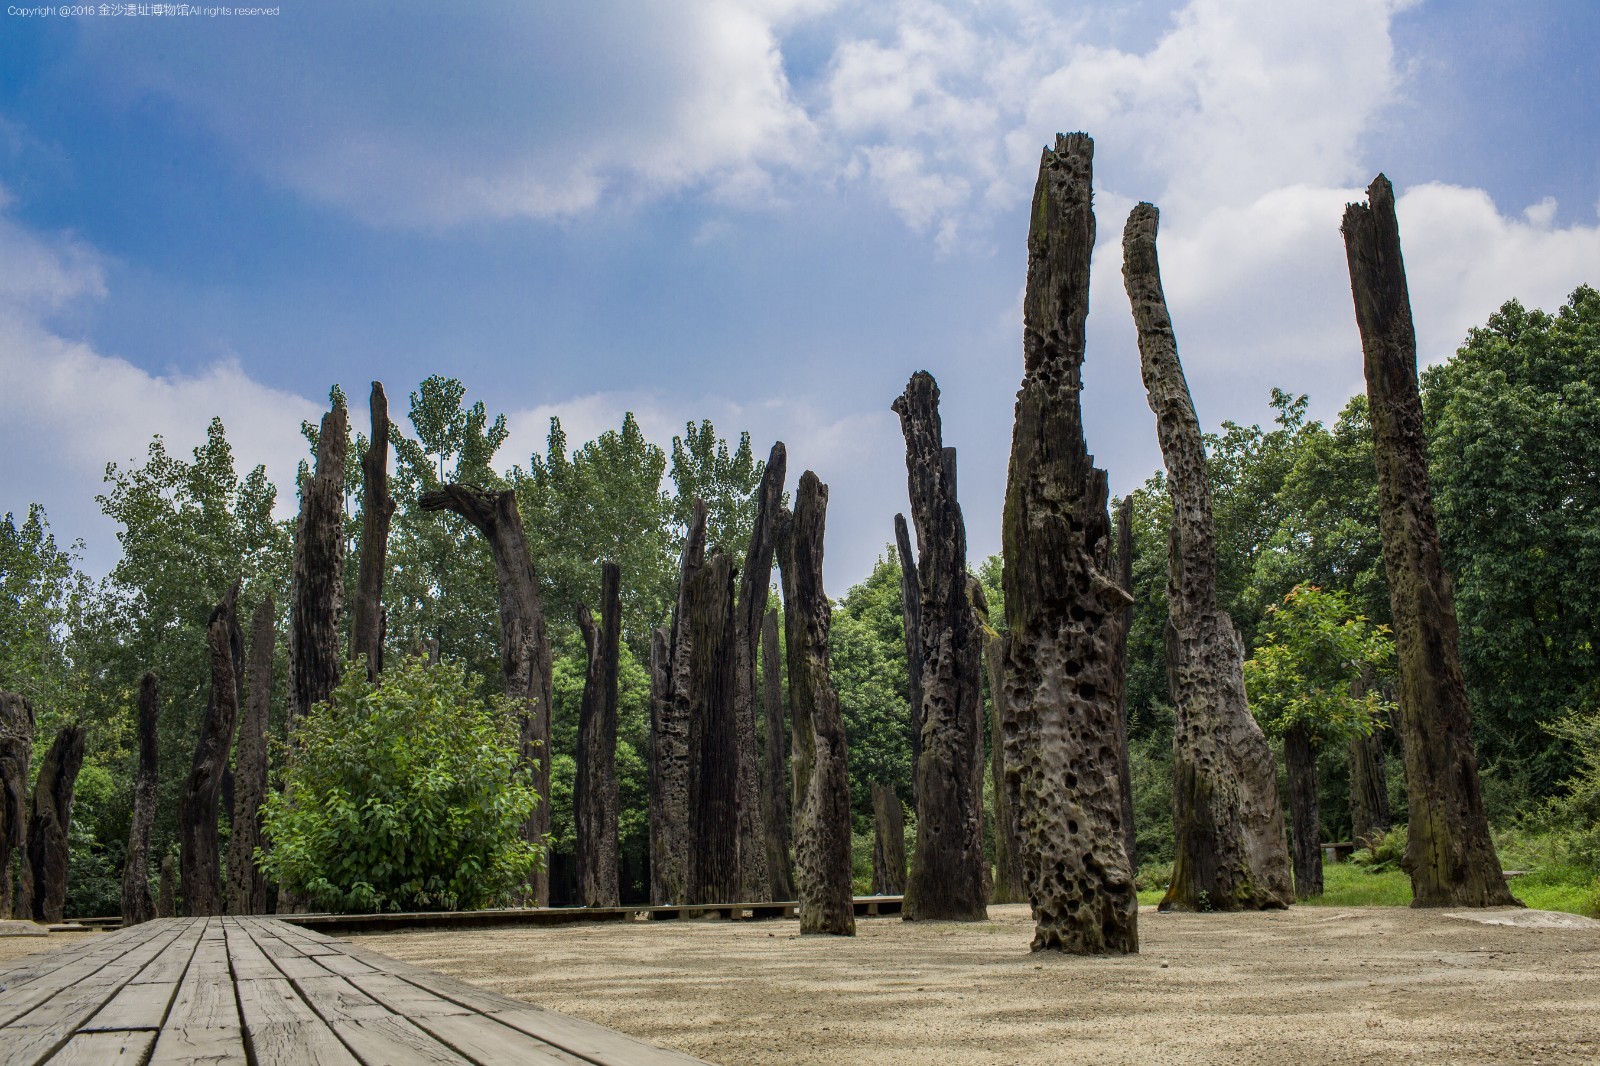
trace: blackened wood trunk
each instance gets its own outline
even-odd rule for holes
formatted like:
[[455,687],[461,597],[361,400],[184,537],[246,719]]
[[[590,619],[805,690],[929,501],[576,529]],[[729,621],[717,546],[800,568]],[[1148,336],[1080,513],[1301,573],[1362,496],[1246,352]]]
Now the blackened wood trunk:
[[1204,443],[1184,374],[1162,288],[1156,248],[1158,213],[1152,204],[1135,206],[1124,230],[1124,278],[1138,334],[1142,373],[1166,466],[1173,511],[1170,525],[1167,640],[1168,670],[1177,716],[1174,746],[1174,793],[1175,863],[1163,910],[1239,910],[1283,907],[1292,902],[1292,885],[1275,761],[1265,736],[1248,709],[1242,675],[1242,648],[1229,616],[1217,605],[1215,540]]
[[615,766],[618,702],[618,663],[620,644],[620,568],[615,562],[602,563],[601,622],[597,627],[587,606],[578,605],[577,618],[589,659],[580,710],[577,771],[574,802],[579,904],[592,907],[614,907],[620,905],[618,878],[618,791]]
[[1028,894],[1022,868],[1016,809],[1011,800],[1006,784],[1003,723],[1006,717],[1004,671],[1006,635],[998,634],[988,640],[985,653],[991,696],[991,744],[990,755],[994,813],[993,823],[995,864],[991,901],[998,904],[1028,902]]
[[913,804],[917,802],[916,768],[920,762],[922,746],[923,712],[923,657],[921,647],[921,596],[916,558],[911,544],[909,528],[903,515],[896,513],[895,518],[896,545],[900,565],[902,613],[907,662],[909,722],[912,774]]
[[69,869],[69,832],[76,780],[84,757],[85,735],[81,727],[67,724],[58,731],[39,768],[34,790],[27,835],[27,855],[33,881],[32,917],[35,921],[54,923],[63,921]]
[[743,569],[739,579],[736,658],[737,678],[736,704],[741,900],[759,902],[772,900],[772,872],[769,865],[764,807],[761,790],[756,725],[757,668],[762,622],[767,610],[774,554],[773,526],[782,497],[786,471],[786,447],[781,441],[772,446],[756,496],[756,514]]
[[674,864],[674,845],[682,841],[684,807],[680,804],[677,823],[672,823],[668,808],[668,775],[664,772],[670,746],[681,764],[686,748],[686,737],[676,739],[675,744],[663,733],[668,724],[671,698],[669,682],[670,640],[664,626],[652,630],[650,669],[651,759],[649,824],[650,872],[650,901],[653,906],[684,902],[684,856],[679,846]]
[[[530,769],[540,801],[523,826],[523,837],[548,857],[551,710],[553,701],[552,662],[537,573],[528,545],[515,494],[512,490],[490,491],[458,483],[420,495],[417,505],[424,511],[449,511],[468,520],[488,542],[495,564],[499,595],[502,676],[506,694],[518,708],[522,763]],[[531,901],[536,907],[549,905],[549,873],[546,861],[530,877]]]
[[317,703],[326,702],[341,677],[339,619],[343,598],[344,535],[344,484],[347,454],[347,412],[343,405],[336,405],[322,418],[314,473],[304,486],[295,540],[290,610],[290,725]]
[[781,670],[778,611],[770,608],[765,616],[761,633],[761,652],[764,720],[765,726],[762,790],[767,858],[772,900],[792,900],[795,892],[791,854],[790,780],[787,755],[788,739]]
[[1002,531],[1007,638],[1003,727],[1007,784],[1018,817],[1023,870],[1036,924],[1031,948],[1084,954],[1129,953],[1138,951],[1137,898],[1123,843],[1122,806],[1116,750],[1115,641],[1127,595],[1100,566],[1102,539],[1109,535],[1106,475],[1094,466],[1083,436],[1081,397],[1090,260],[1095,231],[1091,200],[1092,140],[1085,134],[1058,135],[1054,150],[1044,149],[1032,205],[1024,311],[1024,374],[1017,401]]
[[1119,768],[1119,781],[1122,793],[1124,841],[1130,870],[1136,875],[1139,868],[1131,775],[1131,763],[1128,742],[1127,681],[1127,642],[1134,618],[1133,553],[1133,499],[1130,494],[1122,500],[1118,508],[1116,528],[1117,544],[1113,559],[1117,583],[1129,596],[1129,603],[1124,607],[1119,620],[1119,631],[1114,646],[1113,680],[1117,686],[1117,737]]
[[239,712],[239,683],[243,670],[243,642],[236,615],[239,585],[237,581],[210,615],[207,630],[211,688],[207,711],[202,720],[191,769],[181,794],[179,816],[180,870],[187,915],[194,918],[224,913],[218,822],[220,791]]
[[687,628],[691,651],[688,675],[689,719],[689,807],[691,831],[688,864],[690,903],[733,903],[741,889],[739,870],[739,830],[737,776],[737,740],[735,716],[737,623],[735,615],[733,562],[721,549],[714,549],[690,580],[686,598]]
[[1295,724],[1284,732],[1284,751],[1288,780],[1295,895],[1303,901],[1323,894],[1323,874],[1321,844],[1319,784],[1316,765],[1316,748],[1309,731],[1303,724]]
[[1352,827],[1352,840],[1360,847],[1369,847],[1388,832],[1392,825],[1392,817],[1388,797],[1386,763],[1382,732],[1375,728],[1370,734],[1351,738],[1348,746],[1347,759]]
[[161,863],[156,908],[156,918],[169,918],[176,917],[177,907],[176,900],[178,875],[173,855],[169,853],[164,855]]
[[689,630],[688,594],[695,577],[705,565],[707,509],[702,499],[692,500],[691,517],[681,557],[678,590],[663,669],[664,695],[654,724],[652,789],[656,801],[652,829],[652,897],[657,905],[689,902],[690,805],[689,800],[691,754],[690,741],[690,697],[689,682],[692,642]]
[[1357,321],[1361,335],[1379,489],[1379,516],[1400,678],[1399,700],[1410,814],[1406,865],[1413,885],[1413,907],[1515,905],[1505,882],[1483,808],[1466,691],[1461,670],[1452,586],[1441,562],[1439,538],[1427,470],[1426,446],[1417,376],[1416,345],[1392,187],[1381,173],[1367,190],[1368,203],[1347,205],[1342,224]]
[[904,816],[901,801],[891,786],[875,782],[871,787],[875,825],[875,834],[873,854],[873,877],[871,890],[874,895],[900,895],[905,891],[906,861],[904,841]]
[[909,496],[917,538],[922,701],[921,747],[916,764],[917,837],[903,912],[905,920],[982,920],[987,916],[984,876],[982,774],[981,646],[967,584],[965,527],[956,492],[954,450],[943,447],[937,385],[929,373],[917,372],[891,407],[899,415],[906,443]]
[[137,733],[138,763],[127,853],[122,875],[121,894],[121,916],[125,926],[140,924],[155,918],[155,908],[149,884],[149,846],[156,812],[159,744],[158,732],[159,704],[158,682],[154,674],[147,672],[142,676],[139,689]]
[[373,381],[370,398],[370,434],[367,450],[362,460],[363,486],[363,508],[359,566],[350,653],[352,659],[364,658],[369,680],[375,682],[382,670],[384,630],[383,589],[387,566],[387,544],[391,520],[397,505],[388,492],[389,421],[387,399],[381,383]]
[[829,637],[832,607],[823,586],[822,567],[828,490],[812,471],[806,471],[800,479],[794,511],[780,517],[778,544],[784,594],[790,704],[794,724],[797,802],[795,838],[796,883],[801,934],[855,935],[851,876],[851,820],[846,736],[829,670]]
[[[28,787],[35,729],[35,716],[31,703],[18,693],[0,691],[0,918],[30,919],[32,915],[32,873],[26,850],[28,819]],[[12,872],[14,852],[22,855],[17,885],[14,892]]]
[[267,793],[269,765],[268,727],[273,680],[275,604],[269,593],[257,606],[252,621],[247,697],[239,725],[235,756],[235,786],[227,869],[226,912],[235,916],[266,913],[267,883],[256,864],[255,851],[266,844],[260,830],[259,812]]

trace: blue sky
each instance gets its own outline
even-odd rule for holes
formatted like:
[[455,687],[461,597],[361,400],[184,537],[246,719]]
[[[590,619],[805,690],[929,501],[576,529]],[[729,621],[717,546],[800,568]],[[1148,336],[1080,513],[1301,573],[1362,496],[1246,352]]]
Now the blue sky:
[[1089,445],[1124,493],[1160,464],[1120,277],[1120,225],[1137,199],[1161,205],[1163,274],[1201,421],[1265,421],[1271,386],[1311,394],[1314,416],[1329,418],[1363,383],[1337,221],[1379,169],[1395,180],[1423,361],[1440,361],[1505,298],[1553,308],[1579,283],[1600,283],[1600,5],[1587,0],[1508,5],[1485,2],[1286,4],[1270,0],[1065,5],[1027,1],[636,0],[579,4],[283,4],[272,17],[0,17],[0,511],[45,503],[59,537],[85,539],[88,569],[101,573],[116,556],[114,531],[92,503],[106,462],[137,460],[156,431],[187,447],[221,414],[243,467],[266,462],[290,507],[299,428],[338,381],[354,396],[380,378],[398,402],[429,373],[452,374],[513,425],[503,466],[541,449],[549,415],[560,414],[574,446],[634,412],[663,446],[688,418],[787,442],[794,474],[811,467],[831,486],[828,574],[835,595],[866,574],[905,505],[904,447],[889,404],[917,368],[939,378],[975,557],[996,550],[1019,353],[1027,205],[1040,149],[1061,129],[1095,134],[1098,223],[1085,394]]

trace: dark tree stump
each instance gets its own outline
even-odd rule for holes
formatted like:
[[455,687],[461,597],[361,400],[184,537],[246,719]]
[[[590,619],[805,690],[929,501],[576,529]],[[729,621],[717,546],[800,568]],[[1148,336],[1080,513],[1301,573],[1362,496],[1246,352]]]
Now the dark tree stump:
[[917,837],[903,911],[905,920],[981,920],[987,917],[982,805],[982,765],[981,640],[968,592],[965,527],[956,493],[954,449],[943,448],[937,384],[929,373],[917,372],[891,407],[899,416],[906,442],[909,495],[917,538],[922,702],[920,751],[916,765]]
[[1119,783],[1122,795],[1124,840],[1130,871],[1137,875],[1139,866],[1128,741],[1127,682],[1127,642],[1134,616],[1132,494],[1122,500],[1118,508],[1116,525],[1117,543],[1112,559],[1118,585],[1129,595],[1129,603],[1123,609],[1119,620],[1120,628],[1114,647],[1113,679],[1116,683],[1117,711],[1116,721],[1119,768]]
[[874,895],[900,895],[905,891],[906,861],[904,842],[904,817],[902,804],[898,796],[890,786],[875,782],[871,789],[875,820],[872,891]]
[[[28,822],[28,785],[35,728],[35,717],[31,703],[16,692],[0,692],[0,918],[32,919],[32,874],[26,851]],[[21,852],[19,884],[14,894],[12,852]]]
[[689,628],[689,591],[694,579],[705,564],[707,510],[703,500],[693,500],[691,518],[681,558],[678,590],[664,663],[660,664],[663,696],[653,726],[652,901],[658,905],[689,902],[690,799],[690,668],[692,644]]
[[35,785],[26,843],[34,890],[31,916],[36,922],[57,923],[62,921],[68,884],[69,854],[68,835],[74,798],[74,787],[84,756],[85,735],[82,727],[67,725],[60,729],[40,765]]
[[[1386,760],[1382,730],[1375,728],[1369,734],[1352,738],[1348,746],[1347,760],[1352,826],[1352,840],[1360,847],[1367,847],[1388,832],[1392,825],[1387,785]],[[1352,683],[1352,695],[1358,698],[1365,696],[1372,682],[1364,675]]]
[[179,828],[182,889],[188,917],[216,916],[224,912],[218,829],[220,790],[238,716],[239,684],[243,669],[243,642],[235,612],[240,587],[237,580],[212,613],[206,630],[212,683],[207,712],[202,720],[191,769],[180,799]]
[[164,855],[161,863],[156,908],[156,918],[176,918],[176,893],[177,877],[176,866],[173,855],[169,853]]
[[[522,761],[532,771],[533,785],[541,800],[523,827],[524,838],[546,854],[549,826],[551,709],[553,704],[552,662],[536,569],[530,553],[514,490],[492,491],[452,483],[419,496],[418,505],[425,512],[448,511],[467,519],[489,543],[496,570],[499,591],[502,671],[506,694],[519,708]],[[547,861],[534,872],[531,883],[534,905],[549,905],[549,875]]]
[[777,609],[769,609],[765,615],[761,635],[761,653],[765,734],[761,785],[771,899],[791,900],[795,893],[791,855],[790,776],[788,770],[786,717],[783,699],[778,613]]
[[1443,567],[1427,467],[1425,439],[1417,376],[1415,336],[1391,184],[1381,173],[1367,190],[1367,205],[1347,205],[1342,227],[1362,347],[1379,486],[1379,514],[1400,678],[1399,700],[1410,811],[1407,862],[1413,888],[1413,907],[1517,905],[1505,882],[1483,809],[1467,697],[1461,670],[1452,586]]
[[130,825],[128,849],[123,871],[121,891],[121,914],[124,926],[145,923],[156,916],[149,883],[149,848],[156,810],[158,779],[158,736],[159,698],[157,678],[148,672],[142,676],[139,689],[137,735],[139,757]]
[[290,725],[317,703],[326,702],[341,678],[339,619],[343,598],[344,535],[344,485],[347,451],[347,411],[338,403],[321,420],[314,473],[304,486],[295,540],[290,610]]
[[256,864],[255,851],[264,845],[258,816],[268,788],[269,757],[268,730],[273,679],[275,604],[269,593],[257,606],[252,621],[247,701],[239,725],[235,757],[235,789],[227,871],[226,912],[235,916],[267,913],[267,884]]
[[791,715],[794,722],[794,769],[797,791],[795,861],[801,934],[855,935],[851,874],[851,824],[846,735],[829,672],[829,635],[831,608],[822,580],[823,545],[828,490],[810,470],[801,476],[794,511],[782,513],[778,525],[778,545],[784,594]]
[[1022,866],[1016,810],[1010,799],[1004,767],[1003,723],[1006,719],[1004,671],[1005,634],[998,634],[988,640],[985,650],[986,665],[989,677],[992,707],[991,716],[991,772],[993,789],[995,868],[991,901],[997,904],[1029,902]]
[[786,447],[781,441],[772,446],[756,496],[756,513],[743,570],[739,578],[736,657],[737,683],[735,711],[737,730],[738,760],[739,848],[741,900],[761,903],[772,899],[772,878],[767,851],[767,833],[760,781],[756,724],[757,665],[762,622],[766,614],[774,555],[773,523],[781,501],[786,472]]
[[911,750],[913,803],[917,802],[916,767],[920,764],[923,722],[923,658],[920,641],[921,625],[921,594],[918,582],[918,572],[907,523],[903,515],[896,513],[895,518],[896,543],[901,575],[901,591],[904,637],[906,647]]
[[580,711],[577,770],[574,803],[579,903],[588,907],[614,907],[620,905],[618,878],[618,791],[615,767],[618,701],[618,664],[620,644],[620,568],[615,562],[602,563],[601,598],[601,623],[597,627],[588,607],[579,603],[576,616],[587,649],[588,665]]
[[1317,747],[1304,724],[1296,724],[1285,731],[1283,739],[1288,781],[1295,896],[1299,901],[1321,896],[1323,892],[1319,783],[1316,766]]
[[363,489],[362,528],[359,565],[350,652],[351,659],[365,659],[369,681],[375,682],[382,670],[384,629],[383,589],[387,566],[387,544],[391,520],[397,505],[388,492],[389,417],[386,395],[381,383],[373,381],[370,398],[370,436],[366,453],[362,459]]
[[689,783],[690,845],[688,852],[689,903],[733,903],[740,891],[740,846],[737,777],[738,755],[735,715],[737,622],[735,615],[733,562],[719,549],[713,549],[703,565],[691,576],[685,598],[688,637],[691,649],[687,689],[689,708]]
[[1016,807],[1023,868],[1036,925],[1031,948],[1086,954],[1137,952],[1137,894],[1126,859],[1116,752],[1115,644],[1126,595],[1100,565],[1109,529],[1106,474],[1095,468],[1084,441],[1080,397],[1090,262],[1095,230],[1091,202],[1092,140],[1085,134],[1058,135],[1055,149],[1044,149],[1032,205],[1024,313],[1024,375],[1018,395],[1003,521],[1004,587],[1008,633],[1004,677],[1004,759],[1010,802]]
[[1174,811],[1176,854],[1172,879],[1161,908],[1185,910],[1239,910],[1284,907],[1293,899],[1275,761],[1265,736],[1248,709],[1242,675],[1242,648],[1229,616],[1217,606],[1215,541],[1204,442],[1178,355],[1160,279],[1156,245],[1158,214],[1153,204],[1138,204],[1131,213],[1124,232],[1124,277],[1138,333],[1143,377],[1165,461],[1173,512],[1170,526],[1167,641],[1168,671],[1176,709]]

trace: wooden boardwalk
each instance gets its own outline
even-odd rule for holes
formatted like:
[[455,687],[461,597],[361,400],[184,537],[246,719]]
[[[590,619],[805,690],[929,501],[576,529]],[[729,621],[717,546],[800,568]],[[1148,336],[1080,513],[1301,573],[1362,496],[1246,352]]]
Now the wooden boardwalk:
[[99,934],[62,949],[25,956],[0,969],[0,1064],[216,1064],[306,1066],[406,1066],[410,1064],[590,1064],[594,1066],[684,1066],[701,1060],[662,1049],[596,1024],[524,1003],[275,918],[162,919],[113,933]]

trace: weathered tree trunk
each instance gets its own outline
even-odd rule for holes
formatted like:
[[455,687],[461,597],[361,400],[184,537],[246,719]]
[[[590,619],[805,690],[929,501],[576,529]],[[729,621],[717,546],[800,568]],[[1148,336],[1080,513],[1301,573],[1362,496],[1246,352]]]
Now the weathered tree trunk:
[[1099,566],[1101,540],[1109,535],[1106,474],[1095,468],[1084,442],[1080,401],[1090,258],[1095,231],[1091,200],[1092,141],[1086,134],[1058,135],[1054,150],[1044,150],[1032,206],[1024,312],[1024,374],[1018,395],[1002,528],[1007,641],[1004,678],[1004,742],[1008,797],[1017,810],[1023,870],[1036,922],[1031,948],[1086,954],[1137,952],[1137,897],[1125,854],[1116,752],[1114,646],[1126,595]]
[[588,607],[578,604],[577,617],[588,655],[588,665],[580,711],[575,811],[579,903],[591,907],[615,907],[620,905],[618,878],[618,792],[615,766],[618,696],[618,664],[620,644],[620,567],[614,562],[602,563],[601,622],[597,628]]
[[68,882],[69,854],[68,835],[74,798],[75,782],[83,761],[85,736],[82,727],[67,725],[60,729],[40,765],[35,785],[27,836],[27,851],[34,887],[32,917],[37,922],[62,922]]
[[891,786],[874,782],[871,788],[875,819],[872,895],[900,895],[905,891],[906,863],[904,840],[904,819],[902,803]]
[[1288,780],[1295,895],[1297,899],[1304,900],[1323,895],[1323,874],[1321,844],[1319,783],[1316,766],[1316,747],[1307,728],[1302,724],[1297,724],[1284,731],[1284,749]]
[[761,638],[761,651],[765,736],[762,789],[767,860],[772,900],[792,900],[795,893],[790,853],[791,834],[787,748],[777,610],[770,608],[764,617]]
[[386,572],[387,543],[391,521],[396,505],[388,490],[389,421],[387,399],[381,382],[373,382],[370,398],[371,429],[367,450],[362,462],[363,482],[363,516],[359,567],[350,652],[351,659],[365,658],[369,681],[375,682],[382,670],[384,629],[383,589]]
[[793,513],[783,510],[778,525],[778,549],[783,584],[791,715],[795,724],[794,768],[797,790],[795,862],[801,933],[855,935],[851,875],[851,827],[846,735],[829,672],[830,602],[824,589],[822,571],[826,509],[829,491],[809,469],[801,477]]
[[689,678],[692,643],[689,630],[688,594],[694,578],[705,564],[707,510],[703,501],[695,498],[680,565],[678,592],[665,657],[660,665],[663,697],[653,724],[652,900],[658,905],[689,902],[690,805],[689,800],[691,755]]
[[774,553],[773,522],[781,504],[786,471],[786,447],[781,441],[773,444],[756,497],[756,513],[740,583],[736,620],[738,626],[736,650],[737,686],[735,707],[738,753],[738,784],[741,900],[763,902],[773,899],[757,748],[756,713],[757,666],[762,622],[767,609]]
[[[0,918],[28,919],[32,917],[32,871],[27,857],[28,787],[36,719],[31,703],[18,693],[0,692]],[[14,851],[21,854],[19,884],[14,896],[12,869]]]
[[243,667],[243,640],[235,615],[240,583],[236,582],[211,614],[207,630],[211,678],[211,689],[207,712],[202,720],[191,769],[180,800],[179,825],[182,888],[188,916],[199,917],[224,913],[218,832],[219,792],[238,716],[239,704],[239,682]]
[[686,738],[669,738],[664,731],[670,719],[671,698],[669,680],[670,642],[665,628],[658,627],[652,631],[650,670],[651,685],[650,704],[651,715],[650,836],[650,902],[657,906],[684,902],[684,868],[681,847],[677,849],[677,863],[673,862],[675,845],[682,840],[684,809],[680,804],[677,823],[672,822],[669,814],[666,764],[667,748],[674,747],[680,764],[686,749]]
[[956,494],[954,449],[943,448],[937,385],[927,372],[917,372],[891,407],[900,417],[906,443],[909,492],[917,537],[922,693],[921,749],[915,768],[917,807],[917,839],[903,912],[905,920],[981,920],[986,917],[982,809],[981,650],[973,607],[968,598],[964,523]]
[[171,918],[176,916],[176,888],[177,880],[176,865],[171,853],[164,855],[161,863],[156,908],[156,918]]
[[991,721],[991,771],[994,801],[994,824],[995,870],[991,901],[997,904],[1028,902],[1028,896],[1021,860],[1016,808],[1011,801],[1006,783],[1003,732],[1003,723],[1006,717],[1005,702],[1004,664],[1006,636],[998,633],[987,642],[985,653],[992,702]]
[[1488,906],[1516,904],[1505,882],[1483,809],[1466,692],[1460,665],[1452,586],[1443,568],[1429,479],[1417,376],[1415,337],[1391,184],[1381,173],[1368,189],[1368,204],[1347,206],[1342,225],[1356,313],[1362,341],[1379,488],[1379,515],[1399,669],[1403,744],[1410,811],[1407,862],[1413,888],[1413,906]]
[[[497,574],[500,601],[501,661],[505,692],[519,709],[522,762],[532,770],[534,788],[541,800],[523,826],[523,837],[546,854],[549,826],[551,709],[553,704],[552,663],[536,568],[530,553],[514,490],[492,491],[453,483],[419,496],[418,505],[424,512],[447,510],[468,520],[489,543]],[[549,874],[547,861],[531,876],[532,902],[537,906],[549,905]]]
[[688,677],[689,717],[689,806],[691,834],[688,861],[690,903],[733,903],[741,890],[737,776],[738,754],[735,716],[737,623],[735,615],[733,561],[719,549],[714,549],[690,580],[686,595],[688,636],[691,649]]
[[1127,683],[1127,642],[1134,616],[1132,494],[1121,500],[1117,514],[1117,546],[1113,557],[1117,583],[1129,596],[1129,602],[1122,611],[1119,622],[1120,628],[1114,647],[1113,679],[1116,684],[1117,706],[1116,724],[1119,765],[1119,780],[1122,796],[1124,841],[1130,870],[1136,875],[1139,868],[1128,740]]
[[923,656],[921,646],[921,592],[919,587],[918,570],[907,523],[903,515],[895,514],[896,543],[901,575],[901,590],[904,636],[906,646],[910,727],[913,803],[917,802],[916,768],[920,762],[922,746],[923,712]]
[[156,675],[147,672],[142,676],[139,689],[137,735],[139,756],[127,853],[122,875],[121,896],[121,914],[124,926],[140,924],[155,918],[155,909],[149,886],[148,853],[156,810],[158,778],[158,737],[159,695]]
[[[1353,841],[1360,847],[1368,846],[1388,832],[1392,825],[1387,785],[1386,762],[1382,731],[1375,728],[1368,735],[1353,737],[1349,743],[1347,757]],[[1351,685],[1356,696],[1364,695],[1368,685],[1365,679],[1359,679]]]
[[1293,900],[1282,808],[1277,788],[1276,764],[1265,736],[1248,709],[1242,675],[1242,647],[1229,617],[1217,605],[1214,530],[1204,444],[1178,354],[1160,280],[1156,243],[1158,212],[1152,204],[1138,204],[1130,214],[1124,234],[1124,277],[1138,333],[1142,373],[1165,461],[1173,512],[1170,525],[1167,642],[1169,679],[1176,708],[1174,810],[1176,855],[1171,883],[1161,908],[1185,910],[1236,910],[1284,907]]
[[248,679],[248,695],[239,727],[235,758],[235,790],[227,871],[226,912],[235,916],[266,913],[267,885],[254,860],[255,850],[265,844],[260,830],[259,813],[267,793],[269,764],[268,732],[273,676],[275,603],[268,593],[257,606],[253,616]]

